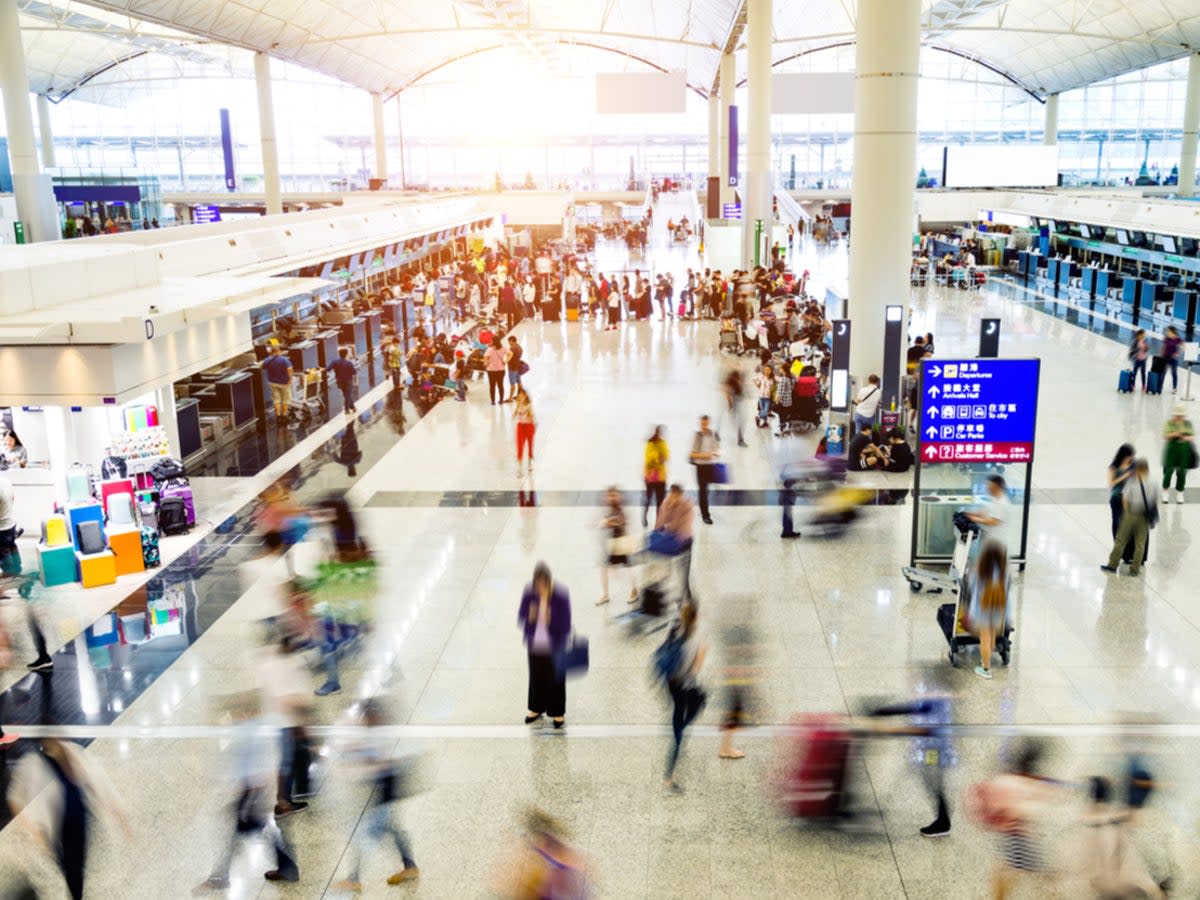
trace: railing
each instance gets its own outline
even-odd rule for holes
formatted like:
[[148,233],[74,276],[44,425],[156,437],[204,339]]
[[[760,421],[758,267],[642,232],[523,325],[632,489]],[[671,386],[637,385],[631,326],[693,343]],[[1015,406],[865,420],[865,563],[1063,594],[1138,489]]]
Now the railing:
[[800,223],[811,224],[812,218],[807,212],[790,194],[781,180],[776,180],[774,187],[774,195],[778,205],[781,220],[786,221],[790,219],[793,224],[799,225]]

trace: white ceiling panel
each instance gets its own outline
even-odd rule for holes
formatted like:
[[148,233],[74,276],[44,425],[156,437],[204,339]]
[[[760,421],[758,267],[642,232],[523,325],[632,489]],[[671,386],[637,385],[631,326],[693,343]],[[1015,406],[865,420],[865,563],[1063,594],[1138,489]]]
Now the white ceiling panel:
[[[392,94],[447,64],[499,47],[516,48],[546,66],[566,59],[572,44],[624,55],[625,60],[612,59],[612,70],[621,70],[631,63],[684,73],[689,84],[703,93],[714,82],[721,50],[736,27],[744,0],[311,0],[88,0],[19,0],[32,86],[36,91],[62,93],[97,70],[141,52],[197,54],[196,38],[268,53],[379,93]],[[926,41],[994,66],[1034,93],[1055,93],[1200,50],[1200,0],[923,0]],[[858,0],[774,0],[775,61],[806,51],[853,41]],[[605,69],[605,52],[582,54],[599,72]],[[745,71],[744,49],[737,69]]]

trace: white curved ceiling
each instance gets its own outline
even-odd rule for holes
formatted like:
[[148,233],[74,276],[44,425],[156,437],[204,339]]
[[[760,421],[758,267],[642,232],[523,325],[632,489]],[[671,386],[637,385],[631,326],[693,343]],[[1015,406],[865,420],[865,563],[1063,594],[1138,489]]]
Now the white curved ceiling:
[[[62,92],[101,67],[143,50],[200,55],[197,40],[260,50],[377,93],[394,94],[437,70],[451,77],[453,61],[501,47],[519,47],[549,68],[574,45],[600,48],[660,69],[686,71],[688,84],[703,94],[714,84],[722,47],[740,44],[743,0],[88,0],[86,5],[68,0],[20,0],[33,90]],[[1200,50],[1200,0],[924,0],[925,41],[989,64],[1034,93],[1059,92]],[[853,40],[857,0],[775,0],[774,61]]]

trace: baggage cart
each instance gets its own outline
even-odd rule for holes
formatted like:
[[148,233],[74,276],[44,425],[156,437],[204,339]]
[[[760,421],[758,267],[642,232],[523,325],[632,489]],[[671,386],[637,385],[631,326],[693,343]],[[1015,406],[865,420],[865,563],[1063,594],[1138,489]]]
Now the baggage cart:
[[961,592],[962,585],[974,544],[978,540],[979,526],[970,520],[962,510],[954,514],[954,525],[958,534],[951,563],[948,572],[937,572],[919,567],[907,566],[901,567],[902,573],[908,582],[912,591],[916,593],[926,589],[935,594],[947,591],[957,595]]

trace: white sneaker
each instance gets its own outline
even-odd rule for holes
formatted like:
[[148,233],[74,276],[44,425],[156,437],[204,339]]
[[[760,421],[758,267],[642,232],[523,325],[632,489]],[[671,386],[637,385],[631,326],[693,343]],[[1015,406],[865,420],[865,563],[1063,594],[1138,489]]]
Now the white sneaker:
[[1165,489],[1162,491],[1162,495],[1161,499],[1163,503],[1170,503],[1171,489]]
[[1185,501],[1184,491],[1178,490],[1176,493],[1176,503],[1182,505]]

